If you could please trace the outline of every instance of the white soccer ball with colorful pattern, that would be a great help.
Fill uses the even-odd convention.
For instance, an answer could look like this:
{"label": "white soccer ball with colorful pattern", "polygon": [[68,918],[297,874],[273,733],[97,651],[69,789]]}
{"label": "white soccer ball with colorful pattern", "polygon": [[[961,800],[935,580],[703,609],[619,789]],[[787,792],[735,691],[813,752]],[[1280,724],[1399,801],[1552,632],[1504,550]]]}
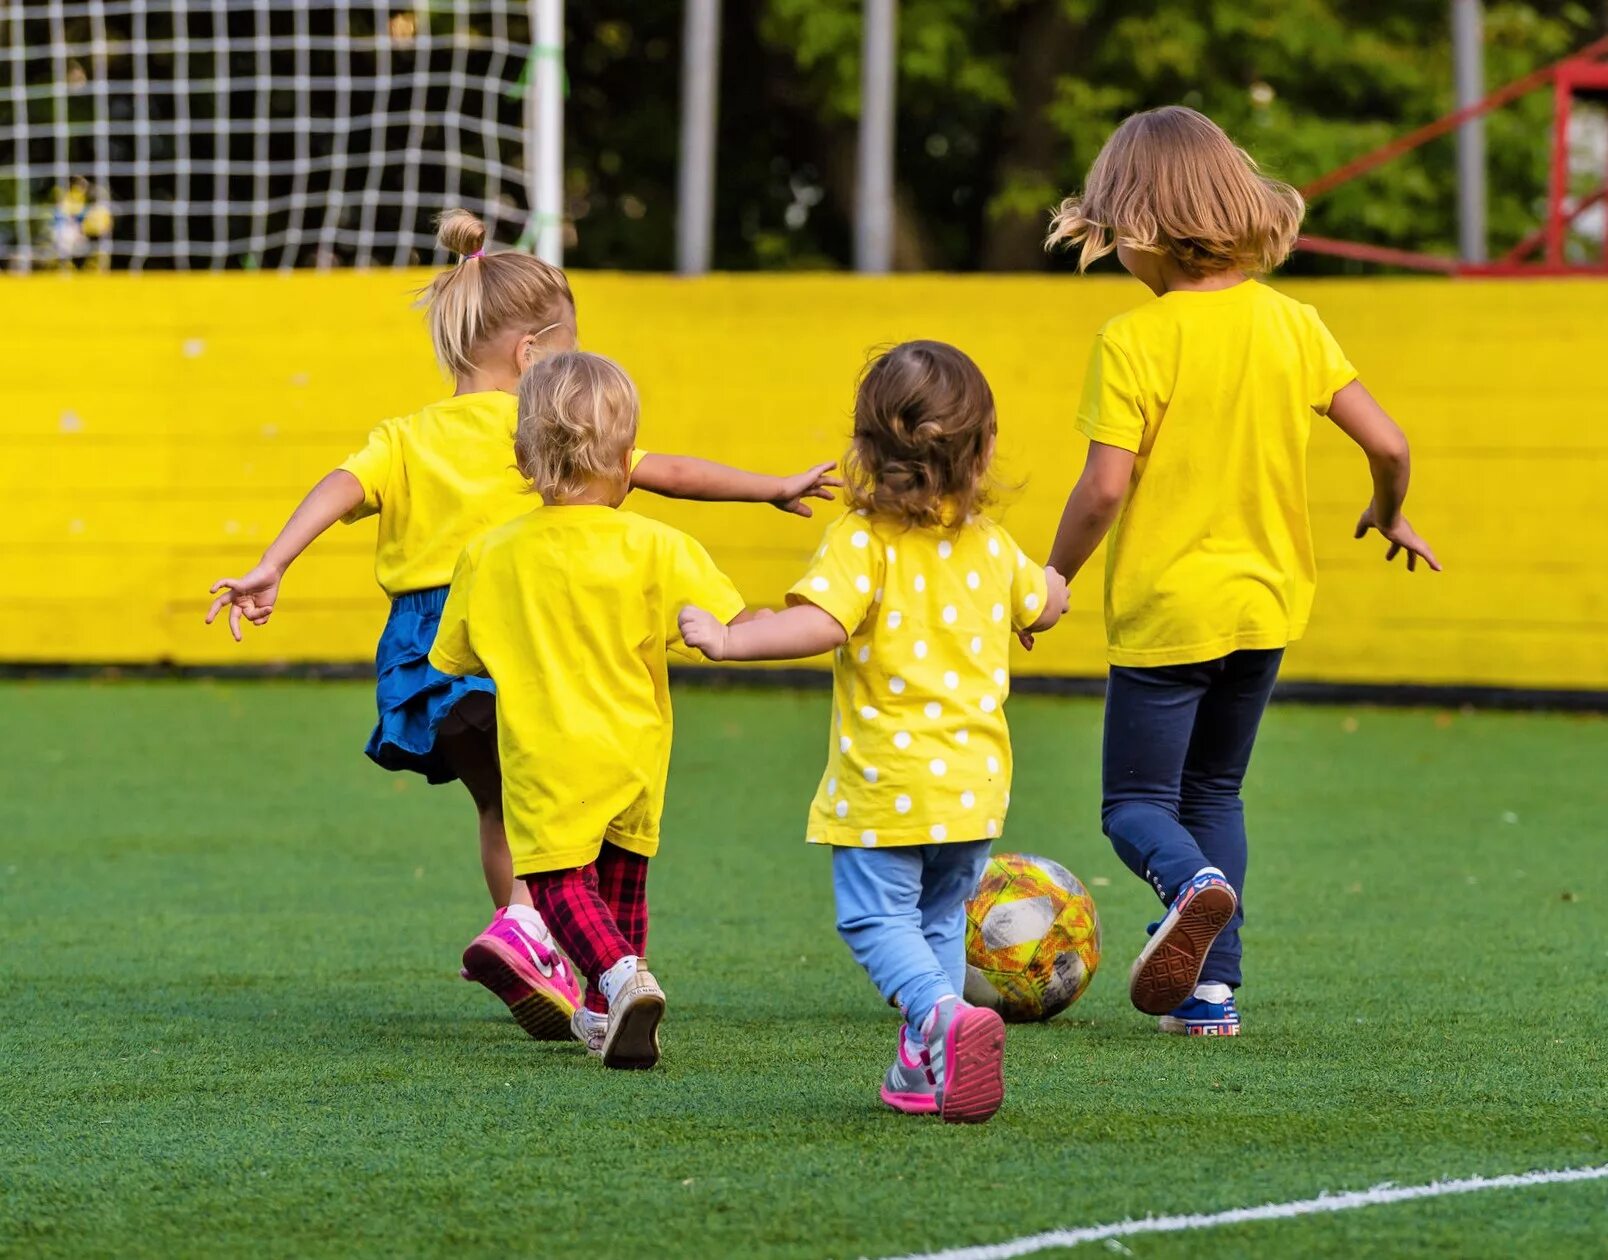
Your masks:
{"label": "white soccer ball with colorful pattern", "polygon": [[1045,1021],[1067,1008],[1084,993],[1099,964],[1101,941],[1099,920],[1093,897],[1070,871],[1049,859],[1023,854],[996,854],[991,859],[967,908],[967,977],[964,996],[968,1002],[996,1010],[1009,1022]]}

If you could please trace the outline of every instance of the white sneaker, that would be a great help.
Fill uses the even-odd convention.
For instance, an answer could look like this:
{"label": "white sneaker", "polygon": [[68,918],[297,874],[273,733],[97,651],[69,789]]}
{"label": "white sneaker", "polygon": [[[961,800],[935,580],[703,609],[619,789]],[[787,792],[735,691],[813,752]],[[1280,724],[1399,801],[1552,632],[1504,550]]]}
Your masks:
{"label": "white sneaker", "polygon": [[657,1029],[665,1010],[665,995],[655,979],[647,969],[638,965],[637,969],[616,991],[610,1005],[607,1028],[601,1051],[604,1067],[623,1069],[649,1069],[656,1065],[660,1056]]}
{"label": "white sneaker", "polygon": [[589,1054],[601,1057],[609,1021],[606,1015],[595,1013],[583,1006],[577,1008],[571,1019],[570,1025],[573,1035],[585,1048]]}

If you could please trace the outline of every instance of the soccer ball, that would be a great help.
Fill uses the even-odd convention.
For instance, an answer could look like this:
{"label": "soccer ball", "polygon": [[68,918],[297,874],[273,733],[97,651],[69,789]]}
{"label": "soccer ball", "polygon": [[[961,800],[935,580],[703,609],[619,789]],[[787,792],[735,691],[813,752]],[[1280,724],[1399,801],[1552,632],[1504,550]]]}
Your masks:
{"label": "soccer ball", "polygon": [[1084,993],[1098,966],[1101,944],[1100,926],[1094,900],[1078,879],[1061,865],[1045,858],[1019,854],[994,854],[967,906],[966,946],[967,956],[966,1002],[996,1010],[1009,1022],[1045,1021],[1063,1010]]}

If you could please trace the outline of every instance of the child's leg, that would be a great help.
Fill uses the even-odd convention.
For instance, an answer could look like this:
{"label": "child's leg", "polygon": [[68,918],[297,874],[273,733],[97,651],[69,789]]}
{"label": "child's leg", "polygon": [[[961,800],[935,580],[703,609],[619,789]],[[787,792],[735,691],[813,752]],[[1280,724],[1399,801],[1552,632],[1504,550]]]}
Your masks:
{"label": "child's leg", "polygon": [[496,735],[494,697],[484,692],[474,692],[459,702],[437,728],[437,747],[469,791],[477,810],[481,859],[487,887],[496,908],[512,904],[531,905],[529,891],[514,877],[503,821],[502,785]]}
{"label": "child's leg", "polygon": [[589,995],[599,990],[602,975],[634,952],[600,893],[598,873],[595,865],[539,873],[525,877],[535,906],[560,946],[589,982]]}
{"label": "child's leg", "polygon": [[975,890],[988,860],[990,844],[986,839],[972,842],[926,846],[925,851],[925,868],[918,904],[924,936],[950,981],[950,993],[963,994],[966,972],[965,947],[965,904]]}
{"label": "child's leg", "polygon": [[1180,783],[1199,704],[1211,681],[1213,665],[1209,664],[1146,668],[1112,667],[1108,678],[1103,749],[1102,827],[1125,865],[1150,883],[1165,905],[1203,867],[1211,864],[1180,819]]}
{"label": "child's leg", "polygon": [[1243,889],[1248,856],[1241,789],[1263,712],[1269,699],[1282,657],[1282,650],[1240,651],[1226,658],[1224,669],[1199,704],[1180,784],[1180,820],[1195,839],[1208,863],[1221,869],[1240,898],[1239,907],[1210,950],[1199,979],[1204,983],[1240,984],[1241,949],[1239,931],[1243,918]]}
{"label": "child's leg", "polygon": [[884,998],[899,998],[911,1027],[920,1028],[941,997],[959,992],[923,934],[921,904],[924,859],[919,845],[868,849],[841,847],[833,848],[833,873],[838,930],[857,961],[864,967]]}
{"label": "child's leg", "polygon": [[[610,911],[615,923],[631,954],[645,958],[648,933],[648,906],[646,894],[648,859],[605,841],[595,865],[599,896]],[[595,1014],[606,1015],[609,1007],[599,987],[590,986],[585,999],[586,1008]]]}

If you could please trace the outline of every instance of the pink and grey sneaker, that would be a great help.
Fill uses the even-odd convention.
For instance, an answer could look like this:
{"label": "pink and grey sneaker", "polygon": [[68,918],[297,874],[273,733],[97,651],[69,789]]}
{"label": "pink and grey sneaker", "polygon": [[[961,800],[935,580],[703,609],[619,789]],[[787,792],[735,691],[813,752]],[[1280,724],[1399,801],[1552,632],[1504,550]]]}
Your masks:
{"label": "pink and grey sneaker", "polygon": [[580,989],[567,963],[543,925],[539,933],[514,912],[499,908],[488,927],[468,946],[463,957],[463,976],[483,985],[507,1005],[517,1022],[533,1039],[564,1042],[572,1038],[571,1020],[581,1001]]}
{"label": "pink and grey sneaker", "polygon": [[915,1046],[901,1029],[898,1054],[884,1081],[880,1095],[887,1105],[908,1114],[938,1114],[945,1123],[980,1123],[994,1116],[1004,1097],[1003,1060],[1005,1029],[1001,1017],[994,1011],[972,1006],[950,995],[940,1000],[922,1028],[922,1045]]}
{"label": "pink and grey sneaker", "polygon": [[884,1079],[880,1092],[881,1099],[887,1106],[907,1114],[936,1114],[939,1109],[938,1081],[925,1046],[910,1039],[907,1025],[901,1024],[898,1032],[896,1056]]}

